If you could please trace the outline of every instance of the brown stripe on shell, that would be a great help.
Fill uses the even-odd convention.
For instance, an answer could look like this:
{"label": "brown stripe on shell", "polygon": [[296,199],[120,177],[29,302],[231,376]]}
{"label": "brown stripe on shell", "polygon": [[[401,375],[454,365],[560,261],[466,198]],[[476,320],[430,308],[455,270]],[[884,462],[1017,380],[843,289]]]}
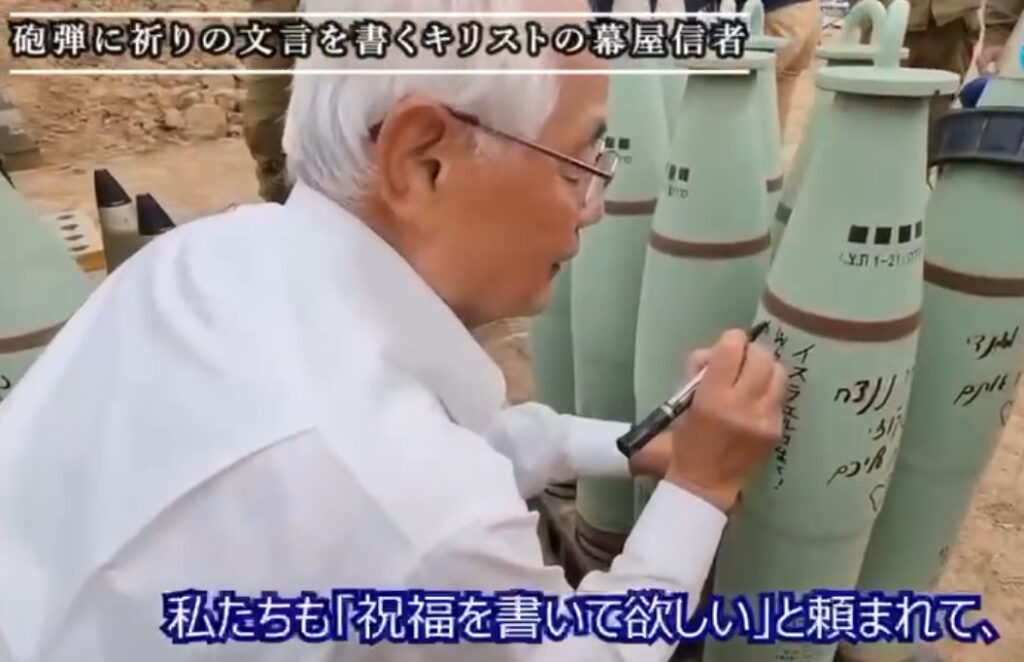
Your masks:
{"label": "brown stripe on shell", "polygon": [[624,216],[639,216],[650,215],[654,213],[657,202],[656,198],[651,200],[631,201],[604,201],[604,208],[605,214]]}
{"label": "brown stripe on shell", "polygon": [[847,320],[824,316],[801,309],[786,303],[767,288],[762,297],[762,301],[767,311],[781,322],[816,336],[832,340],[856,342],[889,342],[903,339],[918,330],[920,323],[920,310],[902,318],[880,321],[868,321]]}
{"label": "brown stripe on shell", "polygon": [[724,242],[720,243],[684,241],[667,237],[653,232],[650,237],[649,243],[652,248],[660,253],[676,257],[703,259],[727,259],[749,257],[770,249],[771,245],[771,237],[768,233],[753,239],[736,242]]}
{"label": "brown stripe on shell", "polygon": [[46,346],[57,334],[63,326],[65,322],[62,322],[53,326],[14,336],[0,337],[0,354],[12,353],[37,349]]}
{"label": "brown stripe on shell", "polygon": [[1024,297],[1024,278],[999,277],[970,274],[943,267],[925,260],[924,267],[924,280],[928,283],[944,289],[981,297],[992,298],[1001,298]]}

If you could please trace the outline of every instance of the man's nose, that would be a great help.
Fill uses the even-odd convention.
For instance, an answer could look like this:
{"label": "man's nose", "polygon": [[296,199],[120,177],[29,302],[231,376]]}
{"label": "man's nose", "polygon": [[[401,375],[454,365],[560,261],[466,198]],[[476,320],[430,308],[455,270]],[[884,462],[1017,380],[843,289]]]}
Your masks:
{"label": "man's nose", "polygon": [[604,203],[603,196],[597,195],[594,200],[590,201],[582,211],[580,222],[580,229],[585,228],[598,222],[603,215],[603,211]]}

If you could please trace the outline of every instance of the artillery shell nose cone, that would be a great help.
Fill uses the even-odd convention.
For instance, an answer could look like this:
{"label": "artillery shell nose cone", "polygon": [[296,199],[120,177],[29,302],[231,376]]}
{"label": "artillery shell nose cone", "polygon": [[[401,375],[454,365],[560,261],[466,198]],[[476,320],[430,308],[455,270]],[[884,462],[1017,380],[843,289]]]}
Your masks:
{"label": "artillery shell nose cone", "polygon": [[153,236],[161,234],[176,227],[175,223],[167,212],[150,193],[137,195],[136,202],[139,234],[143,236]]}
{"label": "artillery shell nose cone", "polygon": [[106,169],[99,169],[94,171],[94,190],[98,208],[112,207],[131,203],[131,198],[123,187],[113,175]]}

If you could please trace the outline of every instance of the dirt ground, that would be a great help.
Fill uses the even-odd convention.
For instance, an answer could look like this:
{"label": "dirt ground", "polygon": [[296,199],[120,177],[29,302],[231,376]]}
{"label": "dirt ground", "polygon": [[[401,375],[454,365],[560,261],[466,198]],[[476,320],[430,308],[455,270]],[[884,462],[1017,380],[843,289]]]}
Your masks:
{"label": "dirt ground", "polygon": [[[91,172],[95,167],[109,167],[132,193],[152,192],[180,223],[215,212],[232,204],[257,200],[252,164],[240,135],[241,82],[231,77],[17,78],[2,81],[28,120],[31,133],[43,147],[44,166],[13,175],[18,187],[41,213],[76,209],[94,217]],[[940,589],[982,593],[985,613],[1003,633],[1003,640],[988,648],[944,647],[953,660],[967,662],[1024,662],[1024,398],[1018,398],[1016,410],[978,490]],[[525,322],[513,319],[481,330],[479,337],[505,370],[512,402],[529,398],[532,391]],[[108,10],[245,10],[246,0],[160,2],[120,0],[92,0],[58,3],[64,8]],[[808,75],[802,79],[785,139],[787,156],[791,156],[802,133],[814,92]],[[0,11],[53,9],[52,0],[0,0]],[[196,104],[221,109],[223,118],[193,126],[187,113]],[[223,63],[204,62],[205,66],[228,66]]]}

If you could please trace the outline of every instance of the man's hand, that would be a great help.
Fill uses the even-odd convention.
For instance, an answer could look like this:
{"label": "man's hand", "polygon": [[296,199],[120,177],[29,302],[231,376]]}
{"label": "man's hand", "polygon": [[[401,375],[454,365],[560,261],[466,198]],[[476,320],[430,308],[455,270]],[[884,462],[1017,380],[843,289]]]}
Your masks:
{"label": "man's hand", "polygon": [[[629,459],[630,472],[633,476],[653,478],[659,480],[664,478],[668,470],[672,458],[674,431],[667,430],[652,439]],[[686,366],[686,380],[692,379],[706,366],[711,350],[697,350],[688,358]]]}
{"label": "man's hand", "polygon": [[992,75],[998,73],[998,67],[1002,59],[1004,47],[1001,43],[997,45],[986,45],[980,51],[977,57],[976,63],[979,73],[983,75]]}
{"label": "man's hand", "polygon": [[707,355],[707,371],[694,396],[692,406],[673,425],[669,468],[664,478],[727,512],[734,504],[748,471],[764,460],[778,442],[782,431],[782,409],[786,379],[784,370],[768,350],[756,344],[748,344],[745,331],[733,330],[725,333]]}

